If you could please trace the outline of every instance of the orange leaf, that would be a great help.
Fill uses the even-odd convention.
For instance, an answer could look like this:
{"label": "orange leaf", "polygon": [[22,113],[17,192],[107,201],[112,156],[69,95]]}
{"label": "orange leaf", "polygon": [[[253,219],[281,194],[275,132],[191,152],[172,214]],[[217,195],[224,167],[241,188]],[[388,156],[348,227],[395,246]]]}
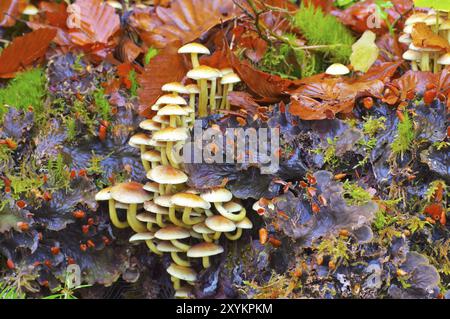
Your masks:
{"label": "orange leaf", "polygon": [[9,27],[14,26],[16,22],[15,17],[20,17],[20,14],[25,7],[28,1],[24,0],[1,0],[0,3],[0,27]]}
{"label": "orange leaf", "polygon": [[[149,13],[145,14],[141,12],[137,15],[133,14],[131,19],[134,26],[140,26],[141,38],[149,45],[161,48],[174,41],[179,40],[183,44],[193,41],[212,28],[220,23],[228,21],[240,14],[240,10],[234,4],[232,0],[173,0],[171,4],[170,8],[160,7],[156,7],[155,13]],[[145,23],[138,20],[145,20]]]}
{"label": "orange leaf", "polygon": [[70,37],[72,42],[77,45],[82,46],[89,44],[100,43],[107,44],[110,37],[116,33],[120,28],[120,19],[113,8],[101,0],[78,0],[68,7],[69,16],[67,22],[67,24],[70,29]]}
{"label": "orange leaf", "polygon": [[161,89],[163,84],[176,81],[181,81],[187,72],[188,70],[184,63],[183,56],[177,53],[177,47],[169,46],[159,52],[144,69],[144,73],[138,77],[138,79],[140,86],[138,92],[140,103],[144,108],[143,113],[148,115],[150,111],[146,109],[155,103],[158,97],[162,94]]}
{"label": "orange leaf", "polygon": [[39,29],[39,30],[28,33],[23,36],[15,38],[11,44],[5,49],[0,57],[0,77],[6,78],[11,77],[20,69],[30,65],[37,60],[44,56],[50,43],[56,35],[56,30],[52,29]]}
{"label": "orange leaf", "polygon": [[449,51],[450,47],[448,41],[432,31],[431,28],[424,23],[417,23],[413,25],[413,29],[411,35],[414,46],[422,48],[432,48],[445,50]]}

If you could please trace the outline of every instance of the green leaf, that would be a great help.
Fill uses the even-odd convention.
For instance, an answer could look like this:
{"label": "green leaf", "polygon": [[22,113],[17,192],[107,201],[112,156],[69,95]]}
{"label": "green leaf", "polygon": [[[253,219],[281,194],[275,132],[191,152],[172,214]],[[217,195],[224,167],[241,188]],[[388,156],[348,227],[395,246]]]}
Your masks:
{"label": "green leaf", "polygon": [[375,43],[376,35],[372,32],[368,30],[364,32],[360,39],[352,45],[352,53],[350,57],[351,66],[352,65],[356,71],[366,72],[373,64],[376,60],[379,54],[379,49]]}
{"label": "green leaf", "polygon": [[450,11],[450,1],[446,0],[414,0],[414,3],[416,7],[420,7],[433,8],[437,10],[444,11]]}

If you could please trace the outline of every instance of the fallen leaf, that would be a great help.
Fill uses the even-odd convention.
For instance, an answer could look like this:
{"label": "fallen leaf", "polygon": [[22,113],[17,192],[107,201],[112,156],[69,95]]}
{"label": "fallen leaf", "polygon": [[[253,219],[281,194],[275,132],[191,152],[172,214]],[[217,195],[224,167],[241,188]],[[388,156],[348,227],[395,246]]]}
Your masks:
{"label": "fallen leaf", "polygon": [[149,107],[154,104],[159,96],[162,95],[161,88],[163,84],[171,82],[181,81],[187,73],[188,69],[184,63],[183,56],[177,53],[177,47],[168,46],[160,51],[158,55],[153,58],[150,63],[146,65],[143,74],[138,76],[140,87],[138,91],[139,100],[142,108],[141,113],[146,116],[151,114]]}
{"label": "fallen leaf", "polygon": [[46,28],[48,29],[41,29],[25,34],[24,36],[16,37],[10,45],[5,48],[0,58],[0,77],[5,78],[13,77],[14,73],[30,65],[37,60],[44,56],[50,43],[56,37],[56,30]]}
{"label": "fallen leaf", "polygon": [[355,71],[366,72],[373,64],[377,59],[379,53],[379,49],[375,43],[376,35],[372,32],[368,30],[364,32],[362,36],[352,45],[352,53],[350,57],[350,61]]}
{"label": "fallen leaf", "polygon": [[431,48],[445,50],[450,51],[450,46],[447,40],[443,38],[434,32],[433,32],[431,28],[424,23],[415,23],[413,27],[411,35],[414,46],[421,48]]}
{"label": "fallen leaf", "polygon": [[81,46],[98,43],[107,44],[110,37],[116,33],[120,28],[120,20],[119,16],[112,7],[100,0],[78,0],[67,7],[69,14],[67,22],[67,26],[71,29],[69,33],[72,42],[77,45]]}

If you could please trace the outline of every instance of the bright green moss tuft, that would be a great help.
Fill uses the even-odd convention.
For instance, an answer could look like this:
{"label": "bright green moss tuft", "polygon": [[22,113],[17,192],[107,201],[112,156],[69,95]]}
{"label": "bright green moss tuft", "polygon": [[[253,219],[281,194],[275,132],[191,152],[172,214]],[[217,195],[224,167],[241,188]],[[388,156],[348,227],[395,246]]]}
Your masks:
{"label": "bright green moss tuft", "polygon": [[406,111],[403,115],[403,120],[399,122],[397,129],[397,134],[391,146],[393,154],[401,154],[401,155],[410,149],[415,136],[413,122],[413,121]]}

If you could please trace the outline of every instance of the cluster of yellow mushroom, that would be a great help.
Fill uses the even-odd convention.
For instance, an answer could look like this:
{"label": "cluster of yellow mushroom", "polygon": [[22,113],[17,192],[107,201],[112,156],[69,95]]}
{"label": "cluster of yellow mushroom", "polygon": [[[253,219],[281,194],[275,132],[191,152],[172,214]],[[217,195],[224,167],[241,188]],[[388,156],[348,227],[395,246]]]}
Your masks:
{"label": "cluster of yellow mushroom", "polygon": [[[191,289],[189,285],[182,285],[181,280],[193,285],[198,275],[192,267],[191,261],[201,257],[203,268],[210,267],[210,257],[222,253],[225,249],[218,243],[222,233],[230,240],[236,240],[241,237],[243,229],[252,229],[252,223],[246,216],[246,210],[238,200],[234,199],[231,192],[224,188],[220,188],[203,191],[189,188],[186,184],[188,177],[183,170],[183,163],[179,162],[174,154],[183,146],[189,135],[189,131],[194,125],[196,104],[199,116],[204,116],[220,109],[229,108],[227,93],[233,90],[233,84],[239,82],[239,77],[231,70],[219,70],[198,64],[198,54],[209,54],[209,50],[201,44],[191,43],[180,48],[178,52],[191,54],[192,63],[194,68],[187,73],[187,77],[196,80],[198,84],[167,83],[161,88],[164,93],[151,108],[158,113],[153,118],[145,120],[138,125],[144,132],[133,135],[129,141],[130,145],[140,149],[142,163],[146,172],[146,176],[150,181],[143,185],[136,182],[126,182],[101,190],[96,196],[96,200],[107,200],[109,204],[109,213],[112,224],[118,228],[131,227],[136,234],[130,238],[130,242],[145,242],[150,251],[158,255],[169,252],[173,261],[167,270],[171,277],[176,292],[175,297],[187,297]],[[126,209],[126,221],[118,218],[117,209]]]}
{"label": "cluster of yellow mushroom", "polygon": [[[405,26],[402,33],[399,38],[399,42],[408,45],[408,49],[403,55],[403,59],[410,61],[413,71],[432,71],[436,73],[450,64],[450,54],[448,51],[450,47],[450,13],[431,10],[427,13],[420,12],[412,14],[405,22]],[[428,43],[424,40],[420,45],[414,41],[412,36],[414,29],[420,25],[422,29],[432,30],[438,36],[442,39],[441,44],[435,41]]]}

